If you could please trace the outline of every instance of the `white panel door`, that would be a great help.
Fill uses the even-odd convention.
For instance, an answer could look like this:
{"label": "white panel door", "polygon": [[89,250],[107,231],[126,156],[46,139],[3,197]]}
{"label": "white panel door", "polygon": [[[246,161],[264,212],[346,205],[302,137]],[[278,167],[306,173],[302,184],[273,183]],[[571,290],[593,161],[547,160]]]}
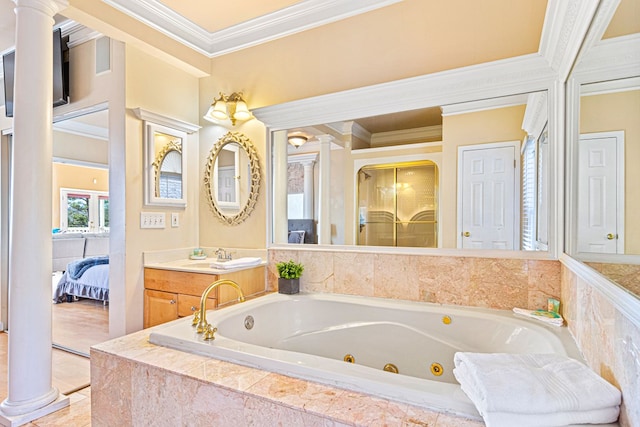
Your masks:
{"label": "white panel door", "polygon": [[581,136],[579,144],[578,157],[578,213],[577,248],[579,252],[618,253],[618,234],[620,233],[618,221],[618,192],[624,183],[618,181],[617,146],[618,142],[616,136],[596,138],[598,137]]}
{"label": "white panel door", "polygon": [[460,153],[461,183],[460,211],[462,216],[460,223],[461,247],[475,249],[516,249],[516,229],[518,209],[516,204],[515,167],[515,148],[511,146],[495,148],[462,149]]}

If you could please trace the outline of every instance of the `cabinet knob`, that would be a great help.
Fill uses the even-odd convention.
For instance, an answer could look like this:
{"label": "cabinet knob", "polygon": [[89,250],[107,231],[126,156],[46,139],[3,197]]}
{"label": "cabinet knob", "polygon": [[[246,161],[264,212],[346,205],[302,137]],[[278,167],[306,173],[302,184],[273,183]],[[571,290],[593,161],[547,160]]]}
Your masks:
{"label": "cabinet knob", "polygon": [[194,312],[198,309],[194,306],[190,306],[192,307],[190,308],[192,312]]}
{"label": "cabinet knob", "polygon": [[172,299],[168,302],[170,302],[170,304],[176,304],[176,300],[174,299]]}

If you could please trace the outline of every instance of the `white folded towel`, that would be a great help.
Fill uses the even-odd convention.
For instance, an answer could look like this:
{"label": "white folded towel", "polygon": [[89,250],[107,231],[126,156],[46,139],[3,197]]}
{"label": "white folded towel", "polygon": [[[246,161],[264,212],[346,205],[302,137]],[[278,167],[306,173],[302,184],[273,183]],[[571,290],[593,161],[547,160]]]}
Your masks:
{"label": "white folded towel", "polygon": [[618,417],[621,398],[620,391],[577,360],[554,354],[527,354],[473,353],[457,352],[454,357],[455,368],[453,372],[462,389],[472,401],[489,426],[536,425],[558,426],[578,423],[591,422],[592,417],[600,423],[614,422]]}
{"label": "white folded towel", "polygon": [[557,326],[561,326],[564,324],[564,320],[560,314],[552,312],[541,310],[532,310],[520,308],[513,308],[513,312],[519,315],[535,319],[551,325]]}
{"label": "white folded towel", "polygon": [[243,257],[238,259],[221,262],[215,261],[211,262],[210,267],[218,269],[234,269],[256,265],[260,264],[262,261],[262,259],[258,257]]}

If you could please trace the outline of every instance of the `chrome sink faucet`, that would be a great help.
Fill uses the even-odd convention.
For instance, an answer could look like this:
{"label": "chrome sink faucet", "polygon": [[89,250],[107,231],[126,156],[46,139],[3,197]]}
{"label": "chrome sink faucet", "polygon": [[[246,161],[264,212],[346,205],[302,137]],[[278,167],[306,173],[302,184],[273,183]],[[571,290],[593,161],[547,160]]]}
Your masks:
{"label": "chrome sink faucet", "polygon": [[215,252],[218,261],[227,261],[232,259],[232,257],[231,253],[227,253],[227,251],[223,248],[218,248]]}

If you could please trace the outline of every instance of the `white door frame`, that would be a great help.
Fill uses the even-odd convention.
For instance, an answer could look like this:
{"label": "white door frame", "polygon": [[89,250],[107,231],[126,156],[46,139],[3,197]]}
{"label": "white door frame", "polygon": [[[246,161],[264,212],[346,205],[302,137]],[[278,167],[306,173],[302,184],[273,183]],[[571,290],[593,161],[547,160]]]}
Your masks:
{"label": "white door frame", "polygon": [[462,206],[463,198],[462,189],[463,171],[461,165],[462,154],[466,151],[512,147],[514,151],[515,168],[514,173],[514,211],[516,214],[514,216],[514,246],[513,250],[520,250],[520,225],[521,207],[519,202],[521,189],[520,187],[521,163],[520,153],[521,149],[521,141],[509,141],[507,142],[501,142],[459,146],[458,148],[457,167],[458,171],[457,178],[457,239],[457,248],[461,249],[463,246],[462,231],[463,233],[462,214]]}
{"label": "white door frame", "polygon": [[[578,149],[576,154],[578,159],[581,147],[579,142],[590,139],[616,138],[616,179],[617,183],[616,192],[616,233],[618,237],[616,241],[616,250],[617,254],[624,254],[624,234],[625,212],[625,164],[624,147],[625,131],[607,131],[609,132],[586,133],[579,135]],[[578,249],[578,241],[579,231],[576,223],[576,231],[574,234],[574,248]],[[579,204],[579,195],[576,191],[576,209]],[[578,164],[576,170],[576,176],[578,176],[580,164]]]}

